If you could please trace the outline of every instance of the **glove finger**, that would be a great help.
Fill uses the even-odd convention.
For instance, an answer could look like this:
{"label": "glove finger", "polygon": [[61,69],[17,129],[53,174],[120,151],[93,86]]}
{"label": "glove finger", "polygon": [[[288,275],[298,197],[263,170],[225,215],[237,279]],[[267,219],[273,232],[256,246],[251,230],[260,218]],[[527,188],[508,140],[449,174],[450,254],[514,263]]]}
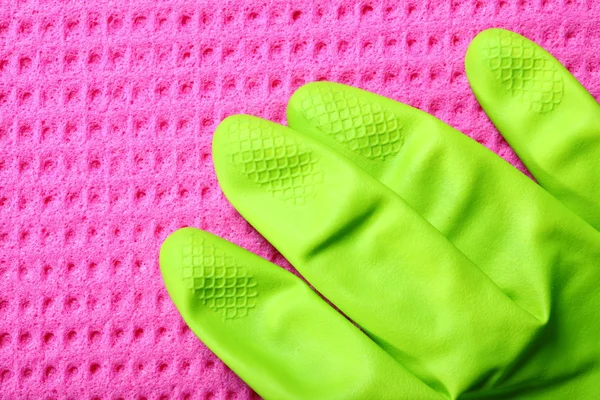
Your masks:
{"label": "glove finger", "polygon": [[515,33],[500,29],[491,29],[481,32],[471,43],[466,56],[466,72],[473,91],[486,113],[542,186],[596,228],[600,231],[600,179],[598,173],[600,169],[600,105],[558,61],[538,45]]}
{"label": "glove finger", "polygon": [[[435,389],[451,398],[482,379],[496,379],[534,333],[540,322],[513,302],[442,235],[393,192],[327,146],[285,127],[250,116],[239,115],[227,118],[219,126],[213,140],[213,158],[218,179],[224,193],[237,210],[264,236],[323,294],[361,327],[371,338],[409,370]],[[513,337],[509,344],[499,338]],[[473,362],[460,363],[467,358]],[[481,359],[480,354],[490,355]]]}
{"label": "glove finger", "polygon": [[204,231],[192,228],[183,228],[170,235],[163,244],[160,254],[160,268],[169,294],[188,326],[207,346],[258,393],[268,399],[346,399],[389,398],[389,393],[405,393],[411,398],[437,398],[433,391],[400,366],[357,328],[320,298],[299,278],[279,267],[233,244]]}

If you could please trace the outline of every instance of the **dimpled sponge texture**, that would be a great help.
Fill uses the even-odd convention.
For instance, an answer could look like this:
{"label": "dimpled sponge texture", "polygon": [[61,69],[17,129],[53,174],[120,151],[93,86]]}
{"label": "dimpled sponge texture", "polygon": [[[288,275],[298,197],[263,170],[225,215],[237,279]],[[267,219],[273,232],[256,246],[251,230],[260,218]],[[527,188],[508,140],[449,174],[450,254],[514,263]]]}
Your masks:
{"label": "dimpled sponge texture", "polygon": [[[597,98],[600,94],[600,28],[600,3],[592,0],[312,1],[144,1],[6,0],[0,10],[0,399],[254,399],[256,395],[195,338],[182,320],[163,287],[157,261],[160,244],[170,232],[185,225],[207,229],[285,267],[292,269],[228,204],[219,189],[213,172],[210,143],[216,125],[229,114],[247,113],[284,123],[286,102],[295,89],[305,82],[324,79],[354,85],[426,110],[479,141],[522,169],[520,163],[486,118],[469,90],[462,63],[468,43],[480,30],[498,25],[526,35],[554,53]],[[253,282],[234,261],[219,257],[217,250],[192,242],[185,257],[189,257],[188,285],[224,316],[235,317],[241,312],[252,312],[252,288]],[[542,113],[561,100],[561,84],[534,51],[500,37],[490,48],[490,64],[507,88]],[[297,158],[277,155],[277,143],[261,165],[238,165],[289,201],[306,201],[307,194],[294,191],[294,179],[319,179],[312,161],[297,148]],[[398,149],[401,125],[380,113],[382,125],[372,125],[372,131],[344,130],[356,136],[335,135],[366,157],[384,157]],[[290,162],[289,177],[273,177],[268,162]],[[223,291],[230,273],[242,279]],[[247,299],[248,303],[231,303],[226,294]],[[377,147],[363,147],[364,139],[379,141]],[[193,260],[198,252],[205,256],[214,261]],[[338,122],[322,119],[324,125]]]}

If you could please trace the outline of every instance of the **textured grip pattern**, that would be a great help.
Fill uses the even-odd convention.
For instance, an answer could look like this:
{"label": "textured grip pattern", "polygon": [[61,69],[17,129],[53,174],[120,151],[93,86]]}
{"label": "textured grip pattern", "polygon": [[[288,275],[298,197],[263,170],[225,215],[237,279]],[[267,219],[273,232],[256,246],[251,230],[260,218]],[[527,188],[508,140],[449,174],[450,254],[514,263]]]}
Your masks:
{"label": "textured grip pattern", "polygon": [[392,113],[382,108],[379,104],[368,102],[360,98],[346,94],[329,85],[315,85],[306,89],[305,97],[302,101],[301,105],[307,118],[317,127],[354,152],[369,159],[384,159],[389,156],[395,155],[401,148],[403,139],[400,122]]}
{"label": "textured grip pattern", "polygon": [[229,128],[228,134],[231,148],[232,160],[250,180],[266,188],[276,197],[284,201],[298,205],[302,205],[316,194],[316,190],[323,178],[323,174],[312,152],[289,135],[283,135],[276,131],[272,124],[256,118],[238,118]]}
{"label": "textured grip pattern", "polygon": [[255,307],[258,292],[255,279],[247,274],[245,267],[237,265],[232,257],[227,255],[222,251],[210,243],[206,243],[204,238],[199,233],[193,233],[188,236],[188,242],[182,248],[182,277],[187,287],[199,297],[204,305],[217,312],[221,313],[224,319],[240,318],[246,316],[251,309]]}
{"label": "textured grip pattern", "polygon": [[512,94],[530,105],[531,110],[541,113],[552,111],[563,99],[563,81],[558,71],[551,61],[537,45],[526,41],[519,36],[503,31],[496,31],[490,40],[488,50],[489,65],[495,75]]}

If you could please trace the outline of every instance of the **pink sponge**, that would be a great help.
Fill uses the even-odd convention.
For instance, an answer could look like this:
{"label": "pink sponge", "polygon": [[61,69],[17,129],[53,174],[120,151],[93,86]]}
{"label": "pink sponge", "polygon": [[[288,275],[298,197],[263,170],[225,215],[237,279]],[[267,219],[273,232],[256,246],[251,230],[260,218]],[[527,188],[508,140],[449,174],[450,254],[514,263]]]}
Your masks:
{"label": "pink sponge", "polygon": [[193,336],[181,319],[163,287],[157,263],[158,248],[167,234],[184,225],[196,226],[214,232],[290,269],[283,259],[227,204],[214,177],[210,151],[211,135],[221,119],[232,113],[250,113],[284,123],[286,100],[304,82],[324,79],[351,84],[417,106],[452,124],[520,167],[517,159],[477,105],[465,79],[463,59],[467,44],[480,29],[497,26],[514,30],[540,43],[558,57],[596,97],[600,95],[600,2],[589,0],[505,0],[241,1],[131,0],[127,1],[5,0],[0,9],[0,391],[1,399],[250,399],[258,397]]}

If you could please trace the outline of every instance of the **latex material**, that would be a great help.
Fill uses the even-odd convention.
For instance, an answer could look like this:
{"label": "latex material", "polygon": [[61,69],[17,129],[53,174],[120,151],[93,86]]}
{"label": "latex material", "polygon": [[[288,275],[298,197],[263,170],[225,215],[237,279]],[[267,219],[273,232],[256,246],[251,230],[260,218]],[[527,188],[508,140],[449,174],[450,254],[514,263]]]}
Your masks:
{"label": "latex material", "polygon": [[[599,277],[600,235],[591,225],[598,203],[565,201],[552,185],[545,186],[556,198],[483,147],[429,115],[405,105],[356,89],[332,83],[314,83],[301,88],[291,99],[288,111],[290,129],[249,116],[231,116],[218,127],[213,144],[215,167],[223,191],[241,214],[281,251],[312,284],[364,330],[372,342],[310,292],[296,277],[219,239],[195,231],[175,232],[161,250],[161,267],[169,293],[192,330],[235,371],[265,398],[540,398],[593,398],[600,377],[597,310],[600,306]],[[210,238],[222,254],[253,276],[250,293],[244,285],[244,311],[228,314],[212,293],[214,282],[207,279],[206,265],[214,266],[214,258],[185,259],[192,253],[188,241],[195,236]],[[568,99],[537,104],[528,97],[528,110],[547,117]],[[580,131],[564,134],[562,147],[566,153]],[[467,60],[474,63],[490,54],[470,51]],[[190,280],[189,266],[197,269],[197,284]],[[550,79],[572,80],[564,70]],[[526,96],[512,93],[510,102],[523,102]],[[479,36],[496,38],[496,30]],[[597,178],[587,184],[597,188]]]}

